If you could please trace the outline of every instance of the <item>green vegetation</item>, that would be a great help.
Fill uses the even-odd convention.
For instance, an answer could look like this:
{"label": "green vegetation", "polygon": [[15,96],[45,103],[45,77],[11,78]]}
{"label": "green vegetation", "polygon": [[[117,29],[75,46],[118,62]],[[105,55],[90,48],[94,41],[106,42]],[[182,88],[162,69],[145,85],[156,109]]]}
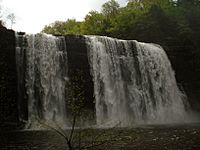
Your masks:
{"label": "green vegetation", "polygon": [[76,34],[81,33],[81,22],[78,22],[74,19],[69,19],[65,22],[59,21],[55,21],[55,22],[47,26],[45,26],[42,32],[44,32],[50,34],[58,35],[71,34]]}
{"label": "green vegetation", "polygon": [[83,21],[79,22],[74,19],[70,19],[65,22],[56,21],[52,24],[45,26],[42,32],[52,34],[58,35],[65,34],[74,34],[97,35],[102,35],[124,39],[135,39],[139,41],[152,42],[160,44],[167,49],[171,48],[171,50],[179,48],[188,49],[199,55],[200,41],[200,1],[198,0],[133,0],[129,0],[125,7],[120,7],[118,3],[114,0],[111,0],[106,3],[102,5],[101,12],[96,11],[92,11],[88,13]]}

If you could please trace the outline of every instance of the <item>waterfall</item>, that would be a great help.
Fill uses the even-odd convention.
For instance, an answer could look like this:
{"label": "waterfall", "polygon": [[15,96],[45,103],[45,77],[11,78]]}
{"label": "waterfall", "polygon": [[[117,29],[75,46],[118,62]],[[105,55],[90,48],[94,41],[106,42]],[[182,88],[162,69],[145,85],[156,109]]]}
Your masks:
{"label": "waterfall", "polygon": [[94,93],[96,101],[96,119],[98,125],[107,126],[131,126],[134,124],[150,124],[179,123],[187,120],[187,112],[185,108],[187,104],[184,100],[184,95],[179,90],[176,83],[174,72],[164,50],[159,45],[142,43],[136,41],[130,40],[129,41],[113,39],[113,38],[93,36],[87,36],[88,54],[91,67],[91,74],[93,75],[94,87]]}
{"label": "waterfall", "polygon": [[[138,42],[133,40],[120,40],[107,37],[95,36],[83,36],[81,39],[71,36],[76,39],[71,41],[69,36],[65,37],[61,36],[59,37],[43,34],[38,34],[34,35],[16,35],[16,55],[18,78],[18,90],[19,116],[21,120],[28,119],[27,127],[33,129],[38,129],[41,121],[51,125],[55,123],[62,127],[69,125],[70,114],[70,110],[66,110],[66,101],[69,96],[70,92],[77,92],[66,89],[69,82],[68,71],[72,77],[76,77],[78,73],[83,80],[81,84],[85,84],[86,78],[90,77],[87,75],[81,76],[80,71],[90,72],[93,78],[95,102],[96,121],[98,126],[108,127],[119,126],[123,127],[141,124],[155,124],[178,123],[190,122],[190,115],[188,114],[189,106],[186,100],[186,96],[178,89],[173,69],[164,50],[158,45]],[[81,66],[86,64],[87,58],[89,62],[90,68]],[[89,101],[85,101],[86,106],[92,106],[87,103],[93,103],[93,100]],[[87,49],[88,58],[85,55]],[[87,96],[88,93],[82,95]],[[27,108],[22,106],[27,105]]]}
{"label": "waterfall", "polygon": [[[66,120],[65,97],[65,91],[67,76],[67,54],[65,46],[65,41],[64,37],[56,37],[48,35],[42,34],[38,34],[34,35],[16,35],[17,42],[16,51],[17,60],[18,68],[17,66],[18,74],[18,93],[22,93],[19,88],[22,87],[23,81],[24,83],[27,97],[28,109],[28,128],[38,128],[38,121],[55,122],[63,127],[66,126]],[[23,94],[19,95],[19,100],[23,98]]]}

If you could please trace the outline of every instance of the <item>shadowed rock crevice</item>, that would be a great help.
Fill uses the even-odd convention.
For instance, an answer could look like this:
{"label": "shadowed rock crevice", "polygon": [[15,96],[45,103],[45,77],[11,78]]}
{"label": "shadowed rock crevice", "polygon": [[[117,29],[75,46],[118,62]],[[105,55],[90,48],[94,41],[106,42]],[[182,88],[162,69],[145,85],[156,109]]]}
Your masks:
{"label": "shadowed rock crevice", "polygon": [[0,127],[7,127],[11,125],[15,126],[18,121],[17,98],[17,80],[15,52],[15,32],[11,30],[8,30],[3,27],[0,27]]}

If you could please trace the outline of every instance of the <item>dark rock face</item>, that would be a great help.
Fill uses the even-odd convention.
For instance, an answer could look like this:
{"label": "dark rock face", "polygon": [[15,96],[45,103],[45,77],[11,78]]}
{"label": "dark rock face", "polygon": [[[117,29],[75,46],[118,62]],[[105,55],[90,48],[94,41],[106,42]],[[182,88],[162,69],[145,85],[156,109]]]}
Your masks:
{"label": "dark rock face", "polygon": [[200,112],[200,99],[199,101],[200,95],[200,57],[194,53],[193,54],[192,50],[185,48],[185,49],[167,50],[166,51],[167,54],[171,62],[172,66],[175,71],[176,78],[180,89],[183,90],[186,94],[193,110]]}
{"label": "dark rock face", "polygon": [[[28,100],[26,90],[25,83],[25,79],[26,61],[26,50],[25,45],[26,41],[23,40],[23,35],[26,33],[22,32],[18,32],[18,41],[15,42],[18,43],[20,45],[21,49],[16,51],[16,56],[17,70],[17,74],[21,74],[19,75],[17,75],[17,80],[18,100],[17,104],[18,106],[18,116],[19,120],[28,120]],[[23,59],[18,59],[21,58]]]}
{"label": "dark rock face", "polygon": [[18,120],[17,105],[17,76],[16,69],[15,50],[15,35],[14,31],[5,29],[6,28],[0,27],[0,127],[8,126],[8,124],[19,121]]}
{"label": "dark rock face", "polygon": [[85,38],[84,36],[72,35],[66,35],[65,37],[66,43],[66,47],[68,58],[68,74],[70,82],[73,83],[79,87],[77,88],[81,90],[77,93],[83,92],[82,98],[83,96],[83,107],[87,108],[90,112],[92,111],[93,113],[91,117],[94,117],[94,97],[93,95],[94,91],[94,87],[92,79],[92,77],[90,74],[90,66],[88,60],[87,48],[85,42]]}

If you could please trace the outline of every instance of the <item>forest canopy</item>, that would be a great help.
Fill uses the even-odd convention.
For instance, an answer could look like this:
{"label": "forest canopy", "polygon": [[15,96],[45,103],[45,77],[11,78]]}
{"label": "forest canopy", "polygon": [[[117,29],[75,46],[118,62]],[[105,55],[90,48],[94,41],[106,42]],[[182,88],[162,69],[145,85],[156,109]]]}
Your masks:
{"label": "forest canopy", "polygon": [[148,42],[152,42],[160,44],[164,47],[172,49],[176,48],[190,49],[194,53],[198,54],[200,46],[200,0],[133,0],[128,0],[126,7],[120,7],[117,1],[111,0],[104,4],[103,4],[100,12],[96,11],[92,11],[87,14],[82,22],[77,21],[74,19],[69,19],[64,22],[60,21],[56,21],[50,25],[46,25],[42,31],[42,32],[56,35],[73,34],[94,35],[98,35],[114,37],[122,39],[134,39],[140,41]]}
{"label": "forest canopy", "polygon": [[179,40],[187,42],[196,42],[193,40],[197,39],[200,32],[200,0],[150,0],[129,0],[125,7],[120,7],[116,0],[111,0],[106,3],[102,5],[102,8],[100,12],[96,11],[92,11],[88,13],[85,17],[84,21],[80,22],[73,19],[69,19],[66,21],[56,21],[50,25],[46,25],[42,31],[42,32],[55,35],[74,34],[98,35],[102,35],[120,38],[125,39],[137,39],[141,41],[147,41],[151,40],[158,42],[165,40],[167,42],[172,39],[179,42]]}

